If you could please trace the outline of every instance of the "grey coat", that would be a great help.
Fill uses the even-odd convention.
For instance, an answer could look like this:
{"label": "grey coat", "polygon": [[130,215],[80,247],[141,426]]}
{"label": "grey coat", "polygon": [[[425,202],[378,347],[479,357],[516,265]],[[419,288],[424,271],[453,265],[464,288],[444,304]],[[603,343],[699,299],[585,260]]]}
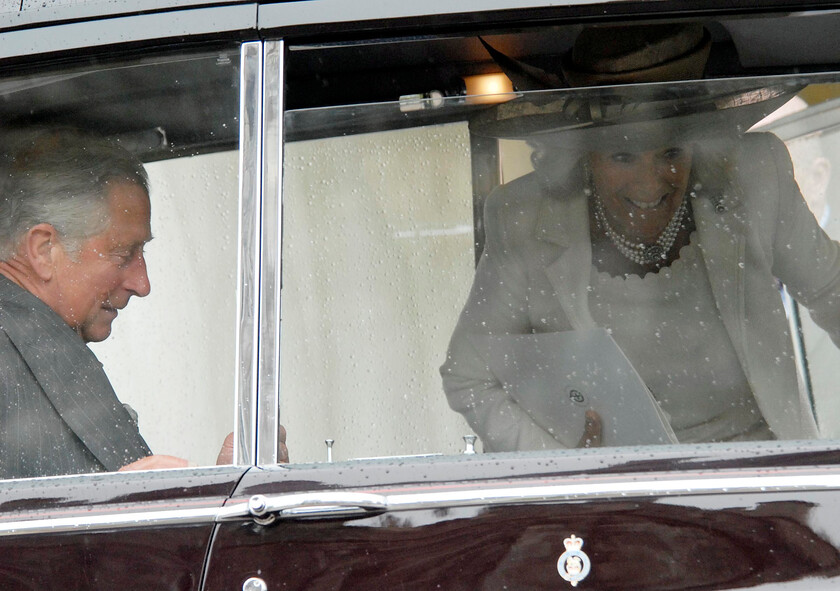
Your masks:
{"label": "grey coat", "polygon": [[[818,435],[812,409],[798,385],[788,328],[776,278],[782,281],[835,341],[840,344],[840,247],[823,232],[808,209],[793,178],[792,166],[785,146],[773,136],[748,133],[737,156],[737,185],[742,189],[725,196],[696,197],[692,202],[701,251],[719,312],[761,412],[776,436],[785,439],[811,438]],[[555,196],[532,174],[505,185],[489,198],[485,210],[486,245],[469,297],[453,335],[441,375],[450,406],[464,415],[488,451],[552,448],[562,445],[507,395],[471,343],[470,334],[524,334],[582,329],[596,326],[589,312],[587,291],[591,266],[587,197],[583,194]]]}
{"label": "grey coat", "polygon": [[11,478],[45,476],[115,470],[151,453],[139,432],[136,423],[117,398],[99,361],[74,330],[37,297],[0,275],[0,478]]}

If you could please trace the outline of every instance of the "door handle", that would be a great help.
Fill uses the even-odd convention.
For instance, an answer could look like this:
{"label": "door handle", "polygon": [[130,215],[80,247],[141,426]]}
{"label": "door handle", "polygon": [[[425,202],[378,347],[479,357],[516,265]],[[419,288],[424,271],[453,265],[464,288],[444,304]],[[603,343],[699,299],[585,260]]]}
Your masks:
{"label": "door handle", "polygon": [[278,519],[299,519],[360,518],[380,514],[388,510],[388,502],[386,496],[368,493],[324,491],[326,492],[288,494],[275,496],[253,495],[246,504],[240,503],[221,509],[218,515],[218,521],[234,520],[250,516],[256,523],[267,525]]}

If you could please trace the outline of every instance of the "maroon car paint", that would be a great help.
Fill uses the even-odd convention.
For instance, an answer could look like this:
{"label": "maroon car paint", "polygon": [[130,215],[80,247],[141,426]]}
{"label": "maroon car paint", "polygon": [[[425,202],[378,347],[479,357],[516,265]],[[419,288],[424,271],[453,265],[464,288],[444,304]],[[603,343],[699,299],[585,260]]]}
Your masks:
{"label": "maroon car paint", "polygon": [[[605,499],[571,499],[549,502],[395,511],[358,519],[279,520],[265,527],[247,519],[221,524],[215,536],[207,573],[206,591],[238,589],[249,576],[260,576],[271,589],[505,589],[553,589],[572,588],[557,573],[557,558],[565,551],[563,540],[573,533],[584,540],[584,550],[593,562],[590,575],[577,587],[581,589],[738,589],[774,582],[801,589],[840,584],[840,527],[834,525],[840,513],[835,491],[760,491],[729,493],[723,490],[701,493]],[[311,490],[342,490],[386,494],[471,490],[480,498],[482,489],[506,487],[521,488],[551,484],[651,481],[665,482],[679,477],[704,479],[729,476],[840,473],[837,450],[810,443],[802,446],[765,445],[763,454],[756,447],[657,449],[614,452],[599,450],[555,457],[507,454],[426,460],[395,460],[249,471],[230,503],[239,503],[255,493],[268,495]],[[505,480],[491,475],[517,474]]]}
{"label": "maroon car paint", "polygon": [[[0,536],[0,588],[4,591],[59,589],[70,591],[85,591],[91,589],[145,589],[181,591],[198,591],[203,567],[214,525],[212,519],[196,524],[172,522],[135,527],[119,525],[94,527],[86,530],[82,527],[93,518],[116,520],[125,515],[174,514],[182,510],[207,509],[211,511],[221,506],[234,489],[246,468],[226,468],[90,475],[16,481],[4,483],[3,496],[0,500],[0,526],[43,522],[37,531]],[[49,532],[58,519],[76,521],[80,531]]]}

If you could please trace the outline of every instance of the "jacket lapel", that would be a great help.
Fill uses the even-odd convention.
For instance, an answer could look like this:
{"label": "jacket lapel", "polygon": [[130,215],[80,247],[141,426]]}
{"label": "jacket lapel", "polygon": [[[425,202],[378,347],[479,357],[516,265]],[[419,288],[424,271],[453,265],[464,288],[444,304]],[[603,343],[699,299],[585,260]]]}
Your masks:
{"label": "jacket lapel", "polygon": [[748,245],[751,236],[761,230],[749,227],[748,216],[742,203],[735,199],[725,197],[719,200],[696,199],[693,203],[700,238],[699,243],[717,306],[736,353],[764,418],[777,437],[785,439],[814,437],[817,431],[810,405],[802,400],[793,360],[789,350],[790,341],[784,325],[780,326],[773,318],[774,312],[783,317],[779,288],[773,285],[769,262],[762,258],[763,249],[759,244]]}
{"label": "jacket lapel", "polygon": [[716,199],[699,198],[691,201],[699,238],[698,242],[717,306],[726,329],[737,353],[742,367],[747,368],[747,341],[744,334],[742,320],[745,316],[744,278],[745,268],[745,231],[743,217],[738,213],[742,206],[740,201],[732,197],[723,196]]}
{"label": "jacket lapel", "polygon": [[60,416],[82,442],[107,470],[111,471],[151,453],[128,413],[116,396],[99,361],[75,332],[38,298],[3,279],[0,288],[0,326],[7,334],[31,370],[42,389]]}
{"label": "jacket lapel", "polygon": [[589,237],[588,208],[586,195],[582,192],[563,201],[548,199],[543,201],[535,236],[539,240],[555,244],[560,247],[560,256],[545,267],[545,272],[559,299],[564,312],[575,330],[582,330],[596,327],[589,310],[588,299],[588,289],[592,255]]}

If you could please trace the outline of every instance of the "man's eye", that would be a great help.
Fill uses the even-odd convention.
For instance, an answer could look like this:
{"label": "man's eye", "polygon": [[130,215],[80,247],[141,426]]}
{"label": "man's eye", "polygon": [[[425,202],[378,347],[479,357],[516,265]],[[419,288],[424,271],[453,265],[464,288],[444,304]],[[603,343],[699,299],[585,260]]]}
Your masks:
{"label": "man's eye", "polygon": [[679,147],[673,147],[664,151],[663,154],[664,157],[669,160],[676,160],[682,157],[684,153],[683,149]]}
{"label": "man's eye", "polygon": [[631,153],[627,152],[617,152],[610,155],[610,159],[614,162],[624,164],[633,162],[635,159],[635,155]]}
{"label": "man's eye", "polygon": [[129,252],[122,252],[118,253],[112,253],[111,255],[114,260],[121,266],[125,266],[129,264],[134,258],[134,254]]}

